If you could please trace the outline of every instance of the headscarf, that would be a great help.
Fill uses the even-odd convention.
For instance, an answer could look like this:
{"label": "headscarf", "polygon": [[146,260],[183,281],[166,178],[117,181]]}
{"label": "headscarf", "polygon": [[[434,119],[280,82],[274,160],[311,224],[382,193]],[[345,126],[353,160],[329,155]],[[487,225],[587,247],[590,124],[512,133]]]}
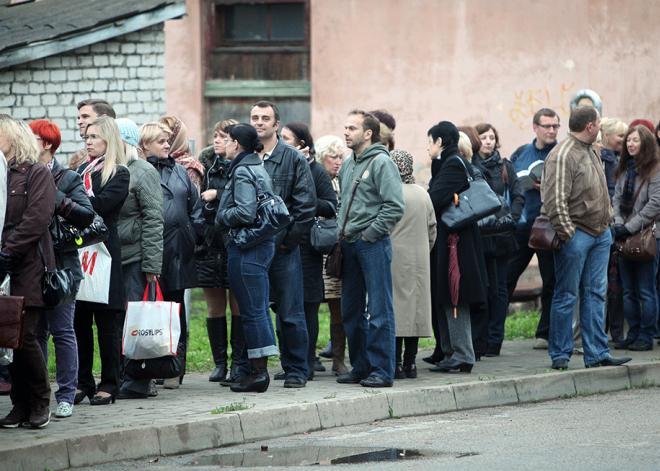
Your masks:
{"label": "headscarf", "polygon": [[413,156],[405,150],[395,149],[390,154],[392,158],[398,167],[402,182],[405,184],[415,184],[415,178],[413,175]]}
{"label": "headscarf", "polygon": [[175,123],[172,129],[172,133],[168,140],[170,147],[170,155],[174,157],[175,161],[183,166],[187,171],[192,181],[199,191],[204,180],[205,170],[203,165],[191,154],[190,149],[186,125],[178,118],[174,116]]}

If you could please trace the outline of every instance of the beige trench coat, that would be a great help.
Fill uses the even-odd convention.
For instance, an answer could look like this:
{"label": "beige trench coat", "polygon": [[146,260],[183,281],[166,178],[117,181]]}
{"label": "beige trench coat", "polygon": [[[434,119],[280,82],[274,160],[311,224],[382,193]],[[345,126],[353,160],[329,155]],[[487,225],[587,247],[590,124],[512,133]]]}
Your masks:
{"label": "beige trench coat", "polygon": [[393,297],[396,331],[396,337],[432,337],[430,275],[430,253],[436,238],[436,218],[431,200],[426,190],[415,184],[403,184],[403,193],[406,207],[404,215],[391,231],[391,237],[393,252],[392,267]]}

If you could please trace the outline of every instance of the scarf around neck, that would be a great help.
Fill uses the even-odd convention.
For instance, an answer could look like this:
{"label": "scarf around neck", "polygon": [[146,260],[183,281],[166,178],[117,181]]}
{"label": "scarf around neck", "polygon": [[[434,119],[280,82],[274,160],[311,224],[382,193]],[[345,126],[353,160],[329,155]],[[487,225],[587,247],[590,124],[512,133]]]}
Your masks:
{"label": "scarf around neck", "polygon": [[635,184],[636,168],[636,163],[634,159],[630,159],[627,163],[628,170],[624,182],[620,205],[620,209],[624,217],[627,218],[631,214],[634,203],[634,196],[633,198]]}

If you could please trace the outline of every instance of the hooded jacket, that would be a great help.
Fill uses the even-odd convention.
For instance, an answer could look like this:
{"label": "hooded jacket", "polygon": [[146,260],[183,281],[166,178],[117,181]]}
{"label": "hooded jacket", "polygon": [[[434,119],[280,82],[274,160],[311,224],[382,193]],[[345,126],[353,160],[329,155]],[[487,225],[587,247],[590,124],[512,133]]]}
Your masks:
{"label": "hooded jacket", "polygon": [[[391,158],[387,149],[379,142],[368,147],[356,158],[354,152],[341,167],[338,176],[340,184],[340,199],[338,211],[338,229],[340,233],[346,219],[347,221],[343,237],[350,243],[356,242],[362,235],[372,243],[388,233],[392,228],[403,216],[405,208],[401,179],[397,165]],[[347,214],[349,203],[356,180],[370,160],[375,156],[369,167],[363,174],[350,209],[350,214]]]}

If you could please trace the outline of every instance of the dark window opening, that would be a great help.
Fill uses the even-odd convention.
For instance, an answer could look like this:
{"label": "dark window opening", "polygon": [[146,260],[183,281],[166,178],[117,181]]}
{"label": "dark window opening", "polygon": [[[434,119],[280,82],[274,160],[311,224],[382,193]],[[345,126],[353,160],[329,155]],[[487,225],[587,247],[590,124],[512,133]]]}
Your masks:
{"label": "dark window opening", "polygon": [[250,44],[258,43],[303,45],[305,38],[305,8],[304,3],[268,3],[266,4],[243,4],[219,6],[219,17],[222,28],[221,41],[223,45]]}

